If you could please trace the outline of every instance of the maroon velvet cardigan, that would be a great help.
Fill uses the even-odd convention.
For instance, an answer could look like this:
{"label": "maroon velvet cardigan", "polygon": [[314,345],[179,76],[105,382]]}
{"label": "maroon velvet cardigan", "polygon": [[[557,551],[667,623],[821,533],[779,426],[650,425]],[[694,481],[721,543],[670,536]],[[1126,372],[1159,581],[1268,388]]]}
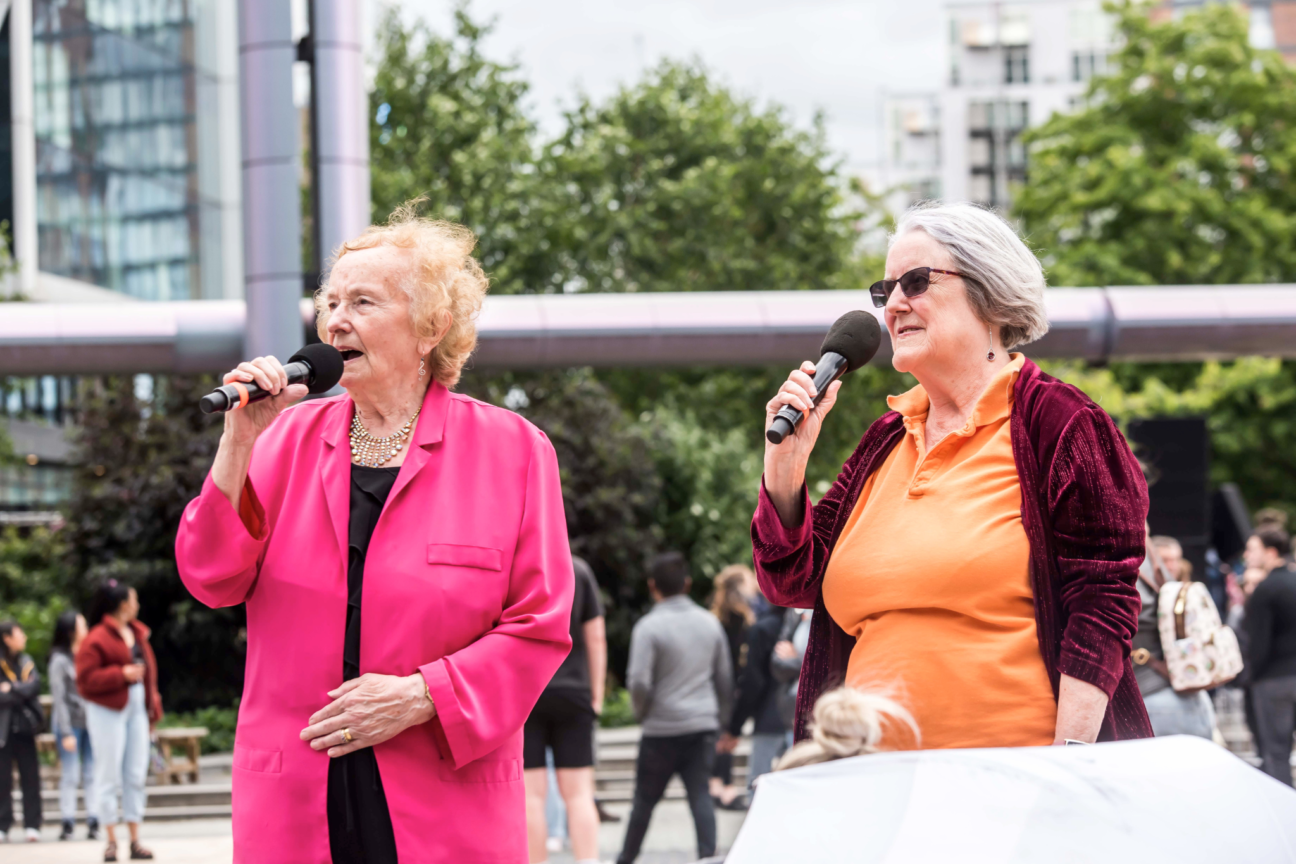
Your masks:
{"label": "maroon velvet cardigan", "polygon": [[[1152,737],[1152,730],[1128,657],[1141,605],[1135,579],[1144,554],[1148,494],[1142,471],[1112,419],[1079,390],[1047,375],[1027,359],[1016,385],[1009,430],[1022,491],[1022,518],[1030,549],[1030,569],[1040,650],[1056,697],[1061,673],[1095,685],[1108,694],[1109,702],[1099,735],[1099,741]],[[774,604],[816,610],[799,682],[795,738],[805,738],[811,710],[820,693],[843,682],[854,641],[826,612],[821,589],[824,574],[836,541],[852,512],[867,478],[876,471],[904,434],[903,418],[893,410],[880,417],[867,431],[830,490],[812,509],[803,486],[807,516],[799,527],[785,528],[762,484],[751,530],[756,571],[763,593]]]}

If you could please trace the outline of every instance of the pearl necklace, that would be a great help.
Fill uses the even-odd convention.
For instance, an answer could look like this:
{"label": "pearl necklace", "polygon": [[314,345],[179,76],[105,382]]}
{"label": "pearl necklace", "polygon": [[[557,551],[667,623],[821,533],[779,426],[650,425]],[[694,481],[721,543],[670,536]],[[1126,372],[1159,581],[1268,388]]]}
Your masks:
{"label": "pearl necklace", "polygon": [[350,434],[350,445],[354,464],[366,467],[380,467],[397,456],[404,446],[410,435],[411,429],[419,414],[420,408],[397,432],[385,438],[377,438],[366,429],[357,410],[353,417]]}

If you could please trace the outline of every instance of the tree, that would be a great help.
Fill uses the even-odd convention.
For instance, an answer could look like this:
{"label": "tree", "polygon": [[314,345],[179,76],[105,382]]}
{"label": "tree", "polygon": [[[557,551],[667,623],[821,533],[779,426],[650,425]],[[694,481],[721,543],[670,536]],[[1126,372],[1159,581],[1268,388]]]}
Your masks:
{"label": "tree", "polygon": [[1030,150],[1028,180],[1015,196],[1015,209],[1056,285],[1162,284],[1216,284],[1294,281],[1296,270],[1296,72],[1276,52],[1250,47],[1246,17],[1232,4],[1213,4],[1169,22],[1152,22],[1142,4],[1124,3],[1106,7],[1116,14],[1123,47],[1109,59],[1111,73],[1094,78],[1082,110],[1054,117],[1024,137]]}
{"label": "tree", "polygon": [[478,258],[492,277],[496,293],[522,293],[546,282],[548,254],[534,234],[559,215],[552,207],[541,213],[533,200],[540,190],[535,170],[535,124],[523,107],[529,86],[513,66],[486,59],[480,47],[491,27],[474,22],[463,4],[454,12],[454,35],[438,36],[421,22],[406,26],[395,9],[386,11],[376,32],[378,64],[370,100],[373,120],[370,130],[371,182],[374,220],[383,221],[401,203],[422,195],[427,214],[470,226],[479,236]]}
{"label": "tree", "polygon": [[[1084,108],[1070,115],[1057,115],[1025,137],[1030,148],[1029,178],[1016,197],[1015,210],[1048,269],[1051,283],[1066,285],[1156,284],[1221,284],[1296,280],[1296,73],[1277,53],[1251,47],[1246,18],[1231,4],[1210,5],[1171,21],[1153,22],[1140,4],[1108,5],[1116,15],[1123,46],[1109,61],[1110,73],[1093,79]],[[1072,364],[1058,364],[1058,373],[1092,394],[1119,420],[1158,415],[1205,414],[1211,434],[1214,482],[1237,481],[1249,505],[1280,505],[1296,515],[1296,464],[1286,456],[1296,424],[1296,363],[1250,359],[1226,364],[1115,364],[1107,370],[1086,370]]]}
{"label": "tree", "polygon": [[74,584],[71,599],[82,605],[99,582],[108,577],[121,578],[138,590],[142,620],[153,628],[152,642],[158,658],[160,686],[171,710],[190,710],[210,705],[231,705],[241,692],[245,651],[245,613],[242,606],[212,610],[195,601],[179,579],[173,550],[183,509],[200,491],[215,454],[221,430],[221,424],[197,411],[197,400],[217,383],[210,376],[153,378],[152,392],[138,390],[130,377],[86,381],[75,461],[78,467],[65,532]]}
{"label": "tree", "polygon": [[760,108],[718,84],[701,64],[664,61],[635,86],[624,88],[600,105],[585,97],[566,116],[566,130],[544,148],[539,172],[558,192],[545,198],[571,217],[548,223],[547,240],[558,253],[559,267],[549,279],[567,290],[618,291],[752,290],[864,287],[856,265],[857,214],[848,204],[848,186],[839,173],[839,162],[826,149],[822,116],[810,132],[797,130],[780,107]]}

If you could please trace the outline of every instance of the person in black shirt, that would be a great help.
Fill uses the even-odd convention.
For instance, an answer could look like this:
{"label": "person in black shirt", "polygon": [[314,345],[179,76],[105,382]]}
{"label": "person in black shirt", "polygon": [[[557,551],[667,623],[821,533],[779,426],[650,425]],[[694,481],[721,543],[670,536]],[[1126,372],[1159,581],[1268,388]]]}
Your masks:
{"label": "person in black shirt", "polygon": [[572,650],[540,697],[524,727],[523,758],[530,860],[537,863],[546,859],[547,826],[545,816],[545,802],[548,783],[546,749],[552,747],[559,790],[566,807],[572,852],[577,863],[597,860],[599,815],[594,800],[594,723],[602,710],[607,660],[604,614],[595,577],[587,562],[574,556],[575,590],[571,616]]}
{"label": "person in black shirt", "polygon": [[1250,538],[1248,552],[1266,555],[1274,565],[1266,577],[1255,589],[1245,607],[1245,628],[1258,749],[1264,772],[1288,785],[1294,785],[1290,761],[1294,728],[1296,724],[1296,572],[1290,564],[1291,542],[1286,532],[1275,528],[1264,528]]}

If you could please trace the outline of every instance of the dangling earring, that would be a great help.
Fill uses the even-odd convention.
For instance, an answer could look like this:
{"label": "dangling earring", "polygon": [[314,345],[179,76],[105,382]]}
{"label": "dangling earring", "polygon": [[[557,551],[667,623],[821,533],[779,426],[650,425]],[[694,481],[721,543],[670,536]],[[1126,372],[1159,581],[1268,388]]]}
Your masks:
{"label": "dangling earring", "polygon": [[993,328],[991,324],[988,329],[990,341],[990,348],[986,358],[988,362],[993,362],[996,356],[994,349],[994,343]]}
{"label": "dangling earring", "polygon": [[420,360],[420,364],[418,374],[420,378],[424,377],[426,373],[426,358],[421,356]]}

